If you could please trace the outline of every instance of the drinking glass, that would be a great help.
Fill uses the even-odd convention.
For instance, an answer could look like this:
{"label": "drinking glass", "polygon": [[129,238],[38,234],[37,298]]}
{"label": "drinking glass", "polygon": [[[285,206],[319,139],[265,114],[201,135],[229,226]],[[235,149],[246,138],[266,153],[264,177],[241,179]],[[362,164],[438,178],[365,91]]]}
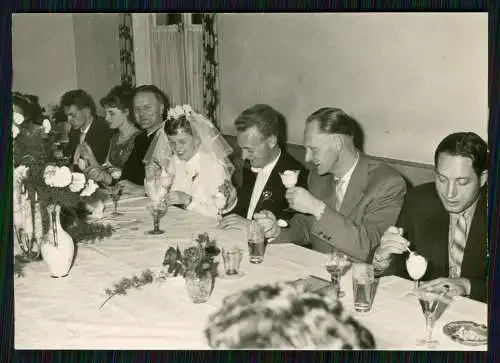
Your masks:
{"label": "drinking glass", "polygon": [[[300,170],[285,170],[284,172],[280,172],[279,174],[281,178],[283,185],[288,189],[293,187],[297,184],[299,173],[300,175]],[[295,211],[290,207],[286,207],[288,208],[283,209],[283,211],[288,212],[290,212]]]}
{"label": "drinking glass", "polygon": [[227,201],[226,198],[226,197],[222,192],[218,192],[213,196],[214,200],[214,203],[216,207],[218,212],[217,217],[218,222],[220,222],[222,218],[222,210],[225,206]]}
{"label": "drinking glass", "polygon": [[118,211],[118,202],[121,197],[123,191],[123,187],[119,184],[116,184],[109,187],[110,195],[113,202],[114,208],[114,209],[111,215],[114,216],[119,216],[124,214],[119,212]]}
{"label": "drinking glass", "polygon": [[229,276],[238,276],[240,273],[239,269],[240,265],[243,255],[243,250],[238,247],[234,247],[229,249],[223,248],[222,254],[225,270],[225,274]]}
{"label": "drinking glass", "polygon": [[413,291],[418,299],[420,305],[425,318],[426,324],[426,334],[425,338],[417,340],[417,346],[424,346],[431,349],[436,347],[440,344],[438,342],[432,338],[432,334],[436,311],[440,303],[448,303],[451,301],[450,297],[446,296],[446,290],[442,291],[427,289],[420,288]]}
{"label": "drinking glass", "polygon": [[335,292],[338,299],[345,296],[345,292],[341,290],[340,284],[341,278],[347,271],[352,264],[347,255],[343,254],[342,252],[336,251],[332,251],[330,255],[328,260],[325,265],[327,271],[330,275],[332,284]]}
{"label": "drinking glass", "polygon": [[152,201],[148,208],[150,211],[153,217],[153,221],[154,225],[153,230],[148,231],[147,234],[153,234],[151,235],[162,234],[166,232],[164,231],[159,228],[160,220],[166,215],[168,207],[167,206],[165,202],[161,201]]}
{"label": "drinking glass", "polygon": [[247,238],[249,249],[249,260],[251,263],[258,264],[262,263],[264,258],[265,246],[264,230],[260,224],[253,220],[248,226],[247,233]]}
{"label": "drinking glass", "polygon": [[366,313],[371,310],[376,287],[376,283],[375,279],[373,265],[362,263],[353,263],[352,278],[353,286],[354,308],[356,312]]}

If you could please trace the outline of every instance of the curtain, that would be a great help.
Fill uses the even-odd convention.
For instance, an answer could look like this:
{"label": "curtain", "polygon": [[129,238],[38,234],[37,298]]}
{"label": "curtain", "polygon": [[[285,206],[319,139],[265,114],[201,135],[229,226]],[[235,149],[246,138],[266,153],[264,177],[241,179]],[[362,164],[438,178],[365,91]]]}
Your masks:
{"label": "curtain", "polygon": [[218,38],[216,24],[216,14],[203,14],[202,24],[203,22],[203,31],[203,101],[205,114],[213,123],[216,127],[220,128],[219,103],[219,73],[218,48]]}
{"label": "curtain", "polygon": [[172,105],[182,104],[186,103],[186,87],[185,66],[182,28],[177,25],[171,25],[167,26],[158,26],[153,28],[152,46],[153,84],[155,85],[167,94]]}
{"label": "curtain", "polygon": [[134,52],[133,42],[132,21],[132,15],[129,13],[120,14],[119,36],[120,42],[120,58],[121,76],[121,80],[122,84],[131,85],[129,86],[135,87],[136,83],[135,73]]}

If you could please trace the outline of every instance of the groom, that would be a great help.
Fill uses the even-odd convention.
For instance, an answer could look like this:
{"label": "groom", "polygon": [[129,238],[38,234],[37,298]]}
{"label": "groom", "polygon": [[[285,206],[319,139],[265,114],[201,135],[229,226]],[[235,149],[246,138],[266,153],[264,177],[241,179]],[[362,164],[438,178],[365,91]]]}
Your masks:
{"label": "groom", "polygon": [[283,131],[286,125],[285,117],[269,105],[258,104],[243,111],[238,117],[235,122],[238,144],[242,151],[242,158],[247,162],[242,171],[242,184],[237,190],[237,204],[230,215],[224,217],[220,225],[224,229],[245,229],[254,214],[266,209],[271,211],[280,219],[289,220],[295,212],[283,212],[288,206],[285,196],[286,190],[281,180],[280,173],[286,170],[300,170],[297,186],[306,187],[308,171],[302,164],[286,152]]}
{"label": "groom", "polygon": [[143,186],[145,175],[145,167],[143,160],[156,134],[164,125],[170,104],[168,97],[159,89],[153,85],[144,85],[137,88],[134,93],[133,101],[134,113],[136,121],[143,130],[143,133],[136,137],[131,155],[123,167],[120,183],[127,194],[144,194],[144,190]]}

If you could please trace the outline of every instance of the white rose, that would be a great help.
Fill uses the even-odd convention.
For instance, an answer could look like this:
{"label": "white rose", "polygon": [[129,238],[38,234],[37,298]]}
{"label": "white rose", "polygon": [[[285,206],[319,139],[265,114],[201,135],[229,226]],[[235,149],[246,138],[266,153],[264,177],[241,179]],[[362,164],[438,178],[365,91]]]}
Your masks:
{"label": "white rose", "polygon": [[172,108],[170,108],[167,113],[167,119],[170,119],[175,117],[175,116],[174,112]]}
{"label": "white rose", "polygon": [[86,179],[84,174],[80,173],[72,173],[72,180],[70,186],[69,184],[69,189],[73,192],[79,192],[85,187]]}
{"label": "white rose", "polygon": [[174,112],[176,117],[174,118],[177,118],[184,114],[184,112],[182,106],[178,105],[176,107],[175,105]]}
{"label": "white rose", "polygon": [[25,119],[23,115],[17,112],[14,112],[13,115],[13,120],[16,125],[21,125],[24,121]]}
{"label": "white rose", "polygon": [[56,174],[53,178],[53,182],[55,187],[63,188],[71,184],[72,178],[72,174],[71,170],[67,167],[66,166],[62,166],[62,167],[57,168]]}
{"label": "white rose", "polygon": [[116,168],[111,171],[111,177],[114,179],[120,179],[122,173],[120,169]]}
{"label": "white rose", "polygon": [[185,114],[189,114],[193,113],[193,111],[190,105],[186,104],[188,105],[183,105],[183,109]]}
{"label": "white rose", "polygon": [[84,197],[86,196],[90,196],[96,191],[98,187],[97,183],[93,182],[95,181],[91,179],[89,179],[85,187],[80,194],[80,195]]}
{"label": "white rose", "polygon": [[18,135],[20,132],[19,128],[14,124],[12,126],[12,130],[13,138],[15,139]]}
{"label": "white rose", "polygon": [[48,119],[44,119],[42,125],[44,129],[44,132],[47,134],[49,134],[51,130],[51,124],[49,120]]}
{"label": "white rose", "polygon": [[54,186],[54,180],[53,182],[54,176],[55,176],[57,171],[57,167],[52,165],[49,165],[45,168],[44,173],[44,179],[45,183],[49,186]]}

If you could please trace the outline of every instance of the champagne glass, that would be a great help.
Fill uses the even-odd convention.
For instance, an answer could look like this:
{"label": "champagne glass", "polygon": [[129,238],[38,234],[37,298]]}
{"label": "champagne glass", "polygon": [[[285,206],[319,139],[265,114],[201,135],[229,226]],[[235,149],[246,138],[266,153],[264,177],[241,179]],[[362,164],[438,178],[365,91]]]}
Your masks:
{"label": "champagne glass", "polygon": [[162,201],[152,201],[148,208],[150,211],[153,217],[153,221],[154,225],[153,230],[148,231],[147,234],[156,235],[165,233],[165,231],[160,229],[159,226],[161,218],[163,218],[166,214],[168,209],[166,203]]}
{"label": "champagne glass", "polygon": [[330,275],[332,284],[336,293],[338,299],[345,296],[345,292],[341,290],[340,286],[340,282],[341,278],[347,271],[352,264],[347,255],[343,254],[342,252],[336,251],[332,251],[330,255],[328,260],[325,265],[327,271]]}
{"label": "champagne glass", "polygon": [[[288,189],[293,187],[297,184],[299,173],[300,175],[300,170],[285,170],[284,172],[280,172],[279,174],[281,178],[283,185]],[[283,211],[287,212],[291,212],[295,211],[292,208],[288,207],[284,209],[283,210]]]}
{"label": "champagne glass", "polygon": [[145,189],[146,193],[150,199],[152,203],[148,207],[153,217],[154,229],[146,233],[149,234],[162,234],[165,232],[159,229],[159,223],[161,219],[166,215],[168,209],[164,199],[167,192],[167,188],[161,183],[166,181],[159,176],[150,176],[145,179],[144,184]]}
{"label": "champagne glass", "polygon": [[113,202],[114,208],[114,209],[111,215],[114,216],[119,216],[124,214],[119,212],[118,211],[118,202],[122,195],[123,189],[122,185],[118,184],[116,184],[109,187],[110,195]]}
{"label": "champagne glass", "polygon": [[425,318],[426,324],[426,334],[425,338],[417,340],[417,346],[424,346],[431,349],[436,347],[440,344],[432,338],[432,334],[435,317],[438,306],[442,303],[448,303],[452,300],[446,294],[447,290],[440,291],[436,290],[428,289],[420,289],[415,290],[415,294],[418,299],[420,305]]}
{"label": "champagne glass", "polygon": [[214,203],[218,211],[217,216],[217,221],[220,222],[222,218],[222,210],[225,206],[227,201],[226,197],[223,192],[218,192],[213,196],[214,200]]}

